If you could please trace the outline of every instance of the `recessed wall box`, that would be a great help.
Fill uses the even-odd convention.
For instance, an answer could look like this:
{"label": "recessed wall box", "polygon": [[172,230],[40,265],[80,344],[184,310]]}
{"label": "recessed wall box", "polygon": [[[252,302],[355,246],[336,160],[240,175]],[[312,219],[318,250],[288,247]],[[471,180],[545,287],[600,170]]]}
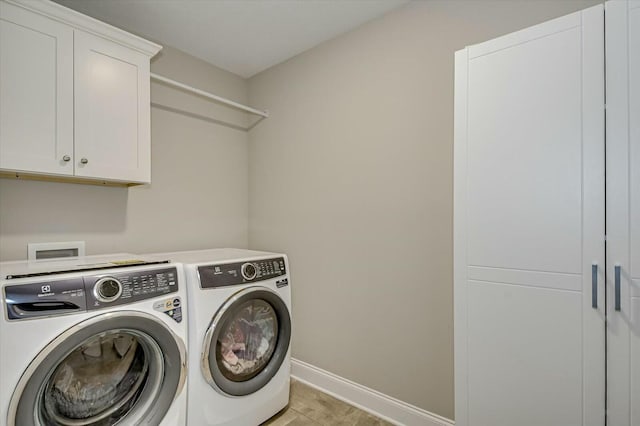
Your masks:
{"label": "recessed wall box", "polygon": [[70,242],[33,243],[28,243],[28,261],[36,260],[82,256],[85,255],[85,241],[72,241]]}

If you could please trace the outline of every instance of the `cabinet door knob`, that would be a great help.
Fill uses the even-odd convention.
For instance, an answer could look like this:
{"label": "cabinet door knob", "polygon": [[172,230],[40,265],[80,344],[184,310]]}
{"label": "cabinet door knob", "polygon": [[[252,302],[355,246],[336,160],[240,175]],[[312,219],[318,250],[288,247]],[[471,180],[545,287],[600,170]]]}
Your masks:
{"label": "cabinet door knob", "polygon": [[64,155],[62,159],[64,160],[62,161],[69,162],[71,159],[72,158],[68,155]]}
{"label": "cabinet door knob", "polygon": [[82,158],[81,161],[82,164],[86,164],[88,163],[88,159],[86,158]]}

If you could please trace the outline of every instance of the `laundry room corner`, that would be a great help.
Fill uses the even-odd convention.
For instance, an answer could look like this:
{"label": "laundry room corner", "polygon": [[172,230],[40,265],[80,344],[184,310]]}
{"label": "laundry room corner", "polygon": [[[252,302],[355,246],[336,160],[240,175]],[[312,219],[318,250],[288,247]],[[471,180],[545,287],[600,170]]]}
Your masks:
{"label": "laundry room corner", "polygon": [[[318,377],[318,368],[450,420],[454,418],[453,355],[452,215],[453,211],[453,98],[454,52],[460,48],[593,5],[595,1],[421,1],[410,3],[341,36],[320,45],[249,79],[250,104],[269,106],[271,117],[250,132],[250,249],[287,252],[292,266],[294,331],[291,350],[295,366],[312,365],[309,377]],[[334,392],[340,392],[344,382],[324,377],[323,384],[335,383]],[[418,424],[431,424],[432,416],[418,416]]]}

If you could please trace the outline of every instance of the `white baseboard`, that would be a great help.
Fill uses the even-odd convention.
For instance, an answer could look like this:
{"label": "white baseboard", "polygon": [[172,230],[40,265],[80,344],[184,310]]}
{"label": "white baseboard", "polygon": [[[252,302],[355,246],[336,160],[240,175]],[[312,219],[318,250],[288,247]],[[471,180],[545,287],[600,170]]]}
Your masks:
{"label": "white baseboard", "polygon": [[296,359],[291,359],[291,374],[293,378],[368,412],[387,421],[400,426],[454,426],[454,421],[432,413],[366,387],[304,362]]}

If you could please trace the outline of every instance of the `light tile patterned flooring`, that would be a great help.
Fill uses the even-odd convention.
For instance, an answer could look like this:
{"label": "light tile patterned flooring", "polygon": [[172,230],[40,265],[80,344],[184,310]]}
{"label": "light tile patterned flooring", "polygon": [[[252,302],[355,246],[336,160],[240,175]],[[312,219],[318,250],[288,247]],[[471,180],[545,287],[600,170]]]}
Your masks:
{"label": "light tile patterned flooring", "polygon": [[283,410],[266,422],[262,426],[346,426],[391,426],[391,424],[331,396],[321,392],[298,381],[292,379],[289,405]]}

